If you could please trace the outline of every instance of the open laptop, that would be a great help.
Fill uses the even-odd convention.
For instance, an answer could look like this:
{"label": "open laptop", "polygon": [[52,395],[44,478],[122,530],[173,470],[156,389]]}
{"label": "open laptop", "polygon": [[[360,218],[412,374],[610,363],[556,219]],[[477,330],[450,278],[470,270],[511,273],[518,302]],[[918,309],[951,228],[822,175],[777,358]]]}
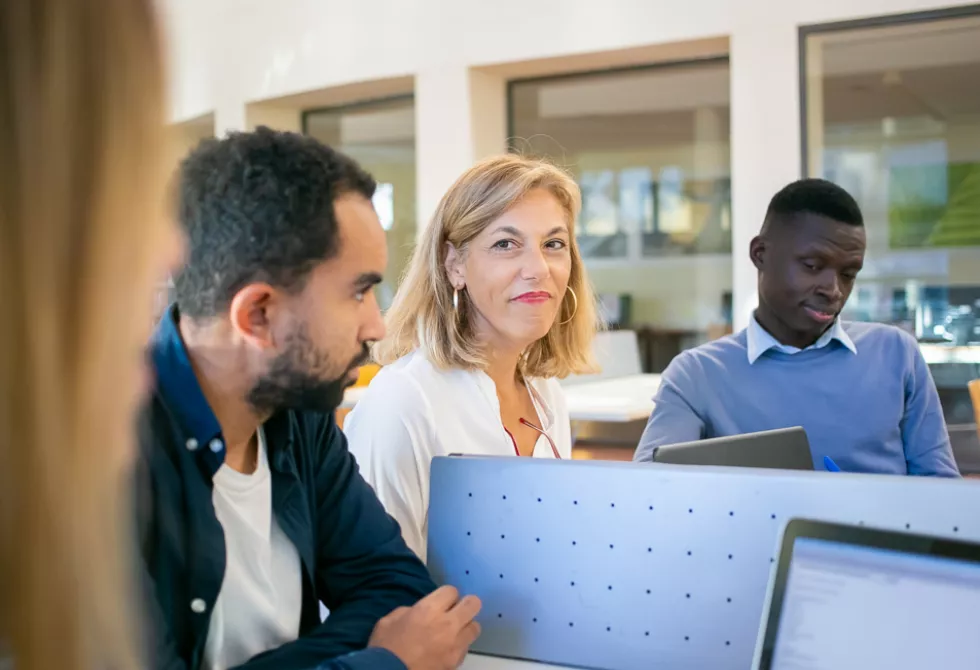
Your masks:
{"label": "open laptop", "polygon": [[659,447],[654,454],[653,461],[659,463],[750,467],[801,470],[813,470],[814,466],[807,436],[802,427],[786,428],[703,440]]}
{"label": "open laptop", "polygon": [[977,632],[977,614],[980,610],[980,545],[932,537],[806,520],[792,520],[785,529],[777,567],[770,583],[768,609],[763,618],[753,670],[963,670],[980,668],[980,636]]}

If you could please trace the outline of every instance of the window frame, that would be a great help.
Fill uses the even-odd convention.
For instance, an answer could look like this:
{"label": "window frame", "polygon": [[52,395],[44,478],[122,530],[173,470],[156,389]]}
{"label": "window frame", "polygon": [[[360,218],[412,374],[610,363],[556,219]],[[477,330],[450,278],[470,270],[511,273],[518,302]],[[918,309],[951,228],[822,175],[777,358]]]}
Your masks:
{"label": "window frame", "polygon": [[[506,83],[506,109],[507,153],[518,153],[520,148],[515,131],[514,88],[518,86],[528,84],[549,83],[572,79],[593,79],[624,74],[694,68],[701,66],[726,65],[731,79],[731,54],[720,54],[696,58],[690,58],[632,65],[574,71],[510,79]],[[632,266],[646,266],[683,265],[721,261],[731,261],[733,253],[719,252],[685,255],[651,256],[644,255],[642,231],[626,231],[626,255],[619,257],[586,257],[582,259],[587,266],[599,269],[621,267],[624,262]],[[729,160],[729,178],[731,181],[731,165]]]}
{"label": "window frame", "polygon": [[798,30],[798,73],[800,112],[801,174],[803,178],[813,177],[809,169],[809,148],[808,134],[809,128],[807,78],[808,38],[815,35],[908,25],[922,24],[964,18],[975,18],[980,16],[980,4],[960,6],[889,15],[882,15],[857,19],[817,24],[801,25]]}
{"label": "window frame", "polygon": [[[809,168],[810,150],[809,141],[808,88],[807,83],[808,37],[824,34],[839,33],[879,28],[921,25],[943,21],[962,19],[974,19],[980,16],[980,3],[959,6],[912,12],[874,16],[857,19],[798,26],[798,69],[800,141],[800,174],[805,178],[822,176],[812,174]],[[961,253],[967,249],[977,249],[967,247],[945,250],[949,253]],[[920,341],[919,346],[928,349],[947,345],[927,344]],[[980,344],[957,345],[957,347],[980,348]],[[900,253],[911,251],[908,249],[891,249],[890,253]],[[860,278],[856,290],[861,286]],[[884,322],[875,318],[876,323]]]}
{"label": "window frame", "polygon": [[406,93],[374,98],[369,98],[348,103],[304,109],[301,113],[301,133],[309,136],[309,117],[325,113],[342,114],[373,109],[401,103],[415,104],[415,92]]}
{"label": "window frame", "polygon": [[[311,136],[310,129],[310,118],[320,114],[334,114],[340,116],[345,114],[376,110],[380,111],[402,105],[411,106],[413,110],[417,109],[415,92],[411,91],[392,95],[361,99],[346,103],[308,108],[301,111],[300,133],[306,136]],[[391,299],[397,292],[401,279],[398,275],[387,277],[392,265],[390,257],[385,279],[380,287],[376,288],[377,292],[389,289]],[[419,229],[419,222],[415,213],[414,217],[415,233],[417,237]],[[417,203],[418,193],[418,182],[416,173],[416,188],[413,196]],[[384,299],[381,293],[377,293],[380,306]],[[390,305],[384,305],[383,312],[387,310]],[[417,137],[413,136],[413,142],[417,142]],[[386,236],[392,234],[387,229]],[[414,167],[417,174],[417,162]],[[416,161],[417,159],[417,143],[416,145]]]}

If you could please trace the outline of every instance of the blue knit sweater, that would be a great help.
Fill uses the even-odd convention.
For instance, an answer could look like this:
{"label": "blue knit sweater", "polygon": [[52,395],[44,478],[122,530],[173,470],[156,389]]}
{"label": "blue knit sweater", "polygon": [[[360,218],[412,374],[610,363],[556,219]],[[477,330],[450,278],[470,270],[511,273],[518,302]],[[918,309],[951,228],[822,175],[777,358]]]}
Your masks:
{"label": "blue knit sweater", "polygon": [[875,473],[958,476],[936,387],[914,338],[895,327],[871,323],[844,323],[843,328],[856,347],[856,355],[835,339],[824,347],[791,354],[769,349],[751,365],[748,361],[746,330],[682,353],[667,367],[655,399],[656,406],[636,452],[635,461],[651,461],[658,446],[801,425],[808,435],[816,469],[824,469],[823,456],[830,456],[843,471]]}

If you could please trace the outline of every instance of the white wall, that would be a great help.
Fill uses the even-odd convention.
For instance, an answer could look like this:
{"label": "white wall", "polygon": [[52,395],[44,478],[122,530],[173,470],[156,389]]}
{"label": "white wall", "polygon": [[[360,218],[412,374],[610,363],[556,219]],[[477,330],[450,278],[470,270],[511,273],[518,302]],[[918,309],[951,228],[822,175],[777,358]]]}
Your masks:
{"label": "white wall", "polygon": [[214,113],[216,131],[250,127],[249,106],[281,108],[324,99],[345,100],[413,89],[416,94],[418,221],[425,222],[451,180],[478,157],[505,149],[505,84],[507,77],[600,67],[717,52],[719,40],[731,53],[732,172],[733,178],[733,276],[736,328],[743,326],[754,301],[755,273],[747,258],[747,245],[761,222],[769,196],[800,175],[800,121],[798,68],[798,26],[970,4],[948,0],[691,0],[681,3],[658,0],[504,0],[377,0],[370,2],[318,0],[160,0],[169,41],[174,121],[182,121]]}

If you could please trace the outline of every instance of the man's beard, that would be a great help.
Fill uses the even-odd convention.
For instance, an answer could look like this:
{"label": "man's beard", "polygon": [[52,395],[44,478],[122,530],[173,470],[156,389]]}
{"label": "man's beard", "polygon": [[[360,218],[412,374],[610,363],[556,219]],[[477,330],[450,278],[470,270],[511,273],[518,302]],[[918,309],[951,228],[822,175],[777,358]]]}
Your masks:
{"label": "man's beard", "polygon": [[346,387],[350,385],[348,375],[352,369],[367,362],[370,352],[365,344],[363,350],[343,371],[339,378],[326,380],[316,375],[316,371],[330,369],[330,359],[326,352],[316,349],[309,337],[304,325],[286,340],[286,348],[272,363],[268,372],[258,380],[246,396],[246,400],[259,415],[269,415],[277,411],[287,409],[328,413],[334,412],[342,403]]}

